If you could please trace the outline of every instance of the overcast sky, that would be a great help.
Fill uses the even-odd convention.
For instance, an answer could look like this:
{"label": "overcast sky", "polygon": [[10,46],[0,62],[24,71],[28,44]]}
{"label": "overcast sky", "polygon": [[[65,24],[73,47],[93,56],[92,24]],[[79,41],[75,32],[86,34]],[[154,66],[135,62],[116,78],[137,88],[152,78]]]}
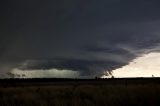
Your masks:
{"label": "overcast sky", "polygon": [[151,52],[159,52],[160,32],[160,0],[1,0],[0,7],[0,77],[6,77],[5,73],[6,73],[15,69],[23,71],[37,70],[64,70],[69,72],[72,71],[77,72],[79,76],[94,76],[102,74],[105,71],[111,71],[126,65],[134,59],[146,53]]}

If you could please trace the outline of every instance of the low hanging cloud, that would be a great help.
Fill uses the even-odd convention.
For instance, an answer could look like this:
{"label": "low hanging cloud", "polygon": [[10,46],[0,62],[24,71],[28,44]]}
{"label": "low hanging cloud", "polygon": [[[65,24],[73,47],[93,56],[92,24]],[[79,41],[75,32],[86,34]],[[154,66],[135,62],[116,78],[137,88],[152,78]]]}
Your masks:
{"label": "low hanging cloud", "polygon": [[99,75],[103,73],[101,72],[107,71],[111,71],[111,67],[115,67],[113,66],[116,65],[114,62],[100,61],[82,60],[78,60],[70,59],[72,60],[66,59],[67,60],[63,59],[59,59],[61,60],[37,60],[25,62],[24,61],[25,65],[21,65],[20,67],[17,67],[21,70],[25,70],[23,71],[28,70],[26,71],[33,70],[45,70],[43,71],[52,69],[65,70],[69,70],[76,71],[80,73],[80,76],[93,76],[91,77],[98,75],[99,73]]}
{"label": "low hanging cloud", "polygon": [[[92,46],[85,47],[83,52],[87,55],[77,55],[77,58],[67,59],[68,58],[56,59],[36,60],[29,60],[22,63],[18,68],[21,70],[45,70],[55,69],[62,70],[67,70],[78,71],[80,74],[80,76],[86,76],[91,77],[98,76],[102,75],[103,72],[107,72],[110,74],[112,74],[112,70],[119,68],[120,68],[125,65],[126,65],[135,58],[144,54],[151,52],[159,51],[159,44],[157,40],[156,39],[154,43],[154,39],[150,38],[150,40],[146,40],[143,37],[143,42],[147,42],[148,44],[145,43],[144,45],[139,42],[138,43],[135,39],[134,46],[130,47],[125,44],[118,44],[115,46],[108,47],[105,45],[96,46],[92,47]],[[133,39],[132,43],[134,41]]]}

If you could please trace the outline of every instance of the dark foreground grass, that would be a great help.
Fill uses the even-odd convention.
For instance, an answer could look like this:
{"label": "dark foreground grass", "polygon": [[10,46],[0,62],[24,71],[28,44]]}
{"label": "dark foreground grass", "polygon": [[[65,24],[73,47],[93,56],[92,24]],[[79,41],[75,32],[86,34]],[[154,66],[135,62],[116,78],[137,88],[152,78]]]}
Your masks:
{"label": "dark foreground grass", "polygon": [[9,87],[5,88],[1,87],[0,90],[0,106],[133,106],[131,105],[138,106],[136,105],[145,106],[152,106],[156,105],[158,106],[160,103],[160,85],[156,84],[134,85],[136,84],[124,85],[120,84],[122,85],[87,85],[71,86],[73,85],[67,86],[48,86],[42,87],[38,86],[26,87]]}

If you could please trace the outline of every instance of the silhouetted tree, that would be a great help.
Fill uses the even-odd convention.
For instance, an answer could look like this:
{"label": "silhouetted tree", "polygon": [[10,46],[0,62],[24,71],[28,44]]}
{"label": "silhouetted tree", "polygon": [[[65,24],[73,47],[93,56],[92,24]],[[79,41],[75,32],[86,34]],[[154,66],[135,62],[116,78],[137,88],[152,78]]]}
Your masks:
{"label": "silhouetted tree", "polygon": [[97,75],[95,78],[96,79],[98,79]]}
{"label": "silhouetted tree", "polygon": [[14,74],[11,72],[7,72],[7,75],[11,78],[15,78],[15,74]]}
{"label": "silhouetted tree", "polygon": [[24,74],[22,74],[22,78],[25,78],[27,76]]}

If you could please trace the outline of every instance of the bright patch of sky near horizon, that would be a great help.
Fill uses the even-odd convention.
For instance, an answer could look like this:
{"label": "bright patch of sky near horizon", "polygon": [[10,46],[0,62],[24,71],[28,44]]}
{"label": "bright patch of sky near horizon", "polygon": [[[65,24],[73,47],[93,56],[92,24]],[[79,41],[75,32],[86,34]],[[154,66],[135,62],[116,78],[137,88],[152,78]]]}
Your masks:
{"label": "bright patch of sky near horizon", "polygon": [[160,77],[160,53],[155,53],[157,52],[153,53],[146,54],[142,56],[135,59],[127,65],[122,67],[123,68],[120,68],[113,70],[113,76],[118,77],[152,77],[153,74],[156,77]]}
{"label": "bright patch of sky near horizon", "polygon": [[[79,73],[75,71],[67,70],[59,70],[55,69],[45,70],[38,70],[24,71],[17,69],[15,69],[11,71],[13,72],[11,73],[15,74],[15,78],[23,78],[21,77],[29,78],[77,78],[79,75]],[[24,75],[26,76],[21,76]]]}

